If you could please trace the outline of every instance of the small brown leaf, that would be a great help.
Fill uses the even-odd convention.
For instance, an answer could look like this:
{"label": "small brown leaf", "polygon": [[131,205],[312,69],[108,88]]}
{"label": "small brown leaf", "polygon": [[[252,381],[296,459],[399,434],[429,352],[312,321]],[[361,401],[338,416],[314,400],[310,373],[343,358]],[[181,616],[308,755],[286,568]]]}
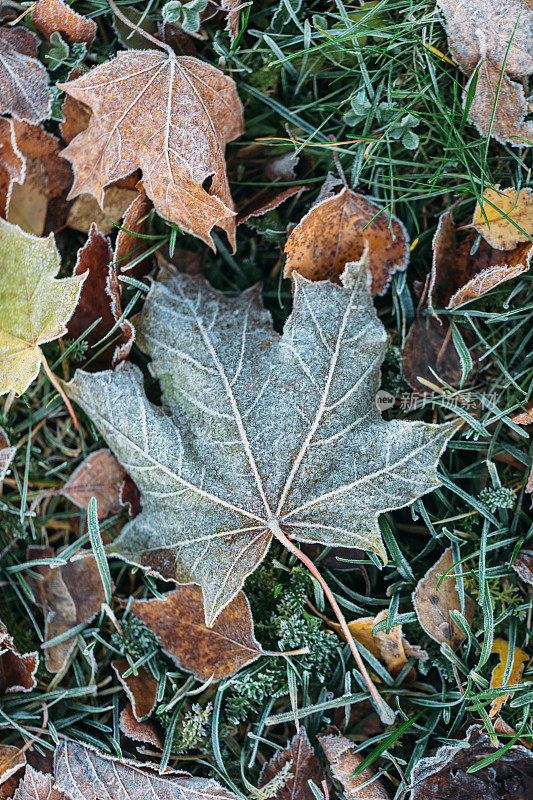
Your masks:
{"label": "small brown leaf", "polygon": [[164,600],[134,601],[130,609],[159,639],[165,652],[183,669],[191,672],[199,679],[205,681],[212,677],[217,681],[234,674],[241,668],[257,659],[263,652],[253,633],[253,622],[248,601],[243,592],[239,593],[219,615],[211,628],[206,627],[204,614],[203,597],[200,587],[193,584],[187,584],[166,595]]}
{"label": "small brown leaf", "polygon": [[137,669],[138,675],[132,673],[126,677],[123,675],[129,670],[130,665],[127,659],[120,659],[112,662],[111,665],[126,693],[131,703],[132,711],[135,718],[139,722],[149,717],[155,706],[157,693],[158,684],[156,680],[148,670],[142,666]]}
{"label": "small brown leaf", "polygon": [[[43,610],[45,617],[45,643],[82,623],[89,622],[100,610],[106,599],[97,565],[92,554],[84,554],[81,558],[77,558],[60,567],[51,567],[47,565],[36,565],[32,569],[40,575],[40,579],[27,578],[37,603]],[[70,657],[78,641],[75,635],[45,649],[45,661],[47,669],[54,674],[61,673],[68,665]],[[51,558],[56,555],[51,547],[30,546],[27,551],[27,559]]]}
{"label": "small brown leaf", "polygon": [[140,190],[124,213],[123,221],[117,235],[115,246],[114,265],[117,274],[122,274],[139,279],[143,277],[150,269],[152,265],[152,258],[149,256],[135,264],[134,268],[128,268],[132,261],[138,258],[142,252],[149,248],[151,244],[150,239],[142,238],[147,233],[147,217],[152,207],[152,203],[147,197],[141,184],[139,184]]}
{"label": "small brown leaf", "polygon": [[0,481],[2,481],[6,475],[12,460],[16,452],[16,448],[11,446],[7,435],[4,429],[0,425]]}
{"label": "small brown leaf", "polygon": [[274,187],[262,190],[245,203],[239,210],[236,220],[237,225],[244,224],[249,218],[261,216],[275,209],[291,197],[296,196],[307,188],[303,185],[299,185],[277,189]]}
{"label": "small brown leaf", "polygon": [[17,145],[12,120],[4,118],[0,118],[0,216],[6,218],[7,211],[9,204],[14,183],[23,183],[25,174],[25,160]]}
{"label": "small brown leaf", "polygon": [[198,800],[203,797],[212,800],[236,800],[235,796],[213,780],[189,775],[183,772],[172,772],[160,774],[155,765],[143,764],[130,760],[120,760],[81,743],[69,741],[61,741],[56,750],[54,764],[54,773],[57,787],[73,800],[145,800],[150,797],[159,800]]}
{"label": "small brown leaf", "polygon": [[[491,677],[490,689],[503,687],[503,681],[505,674],[509,652],[509,642],[501,638],[496,638],[493,642],[491,654],[497,654],[500,660],[493,670]],[[526,664],[530,659],[528,655],[524,651],[517,647],[514,648],[511,670],[505,684],[506,685],[514,685],[519,684]],[[514,695],[510,693],[497,697],[492,701],[489,715],[491,718],[497,715],[505,702]]]}
{"label": "small brown leaf", "polygon": [[401,368],[403,376],[412,388],[420,392],[429,392],[428,386],[418,379],[423,379],[435,385],[437,381],[432,371],[436,372],[443,381],[457,387],[462,376],[461,361],[453,343],[447,337],[449,329],[449,323],[440,324],[436,319],[428,315],[419,314],[415,319],[407,335],[403,345]]}
{"label": "small brown leaf", "polygon": [[113,454],[108,449],[102,449],[92,453],[79,465],[60,492],[77,506],[87,510],[90,499],[96,496],[99,519],[104,519],[120,512],[123,506],[120,500],[120,491],[127,474]]}
{"label": "small brown leaf", "polygon": [[[63,119],[60,125],[61,136],[64,143],[69,144],[76,136],[87,128],[91,116],[91,112],[90,108],[80,101],[73,98],[67,94],[63,103],[62,109]],[[84,70],[75,67],[69,74],[67,80],[72,81],[84,74]]]}
{"label": "small brown leaf", "polygon": [[473,726],[467,731],[466,740],[459,746],[445,746],[438,749],[434,756],[422,759],[415,766],[412,773],[411,800],[458,800],[464,798],[471,800],[526,800],[533,796],[533,755],[522,746],[514,745],[508,750],[497,757],[491,764],[472,773],[467,772],[468,768],[475,766],[484,758],[494,753],[496,749],[488,736],[481,732],[479,727]]}
{"label": "small brown leaf", "polygon": [[[453,557],[451,548],[447,548],[437,562],[427,571],[425,575],[418,583],[412,597],[415,610],[421,626],[434,641],[448,644],[454,651],[463,642],[466,637],[450,616],[452,610],[461,611],[461,604],[454,577],[455,573]],[[464,615],[469,623],[472,619],[474,608],[474,602],[466,596]],[[439,581],[446,572],[446,576],[438,586]]]}
{"label": "small brown leaf", "polygon": [[12,800],[67,800],[64,794],[57,789],[54,784],[54,779],[52,775],[43,773],[28,765],[25,772],[24,777],[19,784]]}
{"label": "small brown leaf", "polygon": [[48,41],[54,32],[59,32],[69,43],[80,43],[84,42],[90,45],[94,38],[97,29],[96,22],[77,13],[61,0],[38,0],[37,4],[32,8],[31,19],[40,34]]}
{"label": "small brown leaf", "polygon": [[524,263],[512,265],[495,265],[484,270],[473,278],[452,296],[447,307],[452,309],[472,300],[477,299],[502,283],[506,281],[519,276],[529,269],[530,264],[533,253],[533,246],[530,246]]}
{"label": "small brown leaf", "polygon": [[[347,800],[389,800],[389,796],[380,780],[376,778],[373,770],[368,767],[355,777],[353,773],[362,762],[363,756],[353,752],[354,742],[339,734],[333,733],[317,737],[327,759],[333,778],[342,785],[343,793]],[[373,781],[363,788],[359,788],[368,781]]]}
{"label": "small brown leaf", "polygon": [[22,27],[13,28],[0,26],[0,114],[10,114],[20,120],[35,124],[50,117],[50,93],[48,87],[48,75],[46,69],[37,59],[38,39],[34,34]]}
{"label": "small brown leaf", "polygon": [[276,753],[263,767],[259,780],[258,787],[263,787],[277,777],[284,768],[289,764],[289,772],[286,780],[273,796],[278,800],[316,800],[308,782],[310,780],[320,787],[324,776],[314,751],[310,744],[305,728],[301,728],[299,733],[290,741],[285,749]]}
{"label": "small brown leaf", "polygon": [[517,572],[521,579],[528,584],[533,585],[533,549],[525,547],[522,547],[519,551],[512,565],[513,569]]}
{"label": "small brown leaf", "polygon": [[26,765],[26,757],[24,752],[19,747],[12,745],[0,745],[0,784],[2,784],[12,776],[20,769]]}
{"label": "small brown leaf", "polygon": [[493,189],[488,189],[484,192],[482,204],[477,203],[472,223],[474,227],[492,247],[502,250],[512,250],[524,242],[532,248],[531,237],[533,233],[533,192],[529,189],[522,189],[518,191],[512,188],[501,190],[497,184]]}
{"label": "small brown leaf", "polygon": [[[83,336],[88,347],[82,367],[90,372],[114,368],[127,357],[132,347],[135,336],[134,328],[128,320],[124,320],[116,327],[122,315],[121,302],[121,289],[113,262],[113,251],[108,240],[93,223],[86,243],[78,252],[73,275],[80,275],[89,272],[83,286],[78,304],[68,324],[68,334],[73,340]],[[100,343],[103,338],[114,330],[106,343]],[[84,334],[99,318],[100,320],[88,334]]]}
{"label": "small brown leaf", "polygon": [[21,654],[17,649],[3,622],[0,619],[0,697],[4,694],[32,691],[36,684],[35,675],[39,661],[38,654],[34,652]]}
{"label": "small brown leaf", "polygon": [[101,232],[106,235],[114,231],[129,207],[137,196],[136,190],[113,184],[105,189],[104,194],[103,207],[101,208],[97,200],[90,194],[82,194],[75,199],[70,207],[66,223],[70,228],[85,233],[89,233],[92,223],[96,225]]}
{"label": "small brown leaf", "polygon": [[133,710],[132,704],[128,703],[121,713],[119,724],[120,730],[129,738],[135,741],[146,743],[153,745],[159,749],[163,750],[163,742],[155,725],[151,722],[137,720]]}
{"label": "small brown leaf", "polygon": [[344,187],[338,194],[327,196],[311,208],[288,237],[285,248],[286,257],[285,277],[290,277],[295,270],[304,277],[313,281],[330,279],[338,283],[347,263],[360,261],[367,244],[369,248],[368,265],[373,277],[372,293],[384,294],[394,273],[407,267],[409,252],[409,242],[407,233],[402,223],[394,216],[389,217],[386,211],[373,201]]}

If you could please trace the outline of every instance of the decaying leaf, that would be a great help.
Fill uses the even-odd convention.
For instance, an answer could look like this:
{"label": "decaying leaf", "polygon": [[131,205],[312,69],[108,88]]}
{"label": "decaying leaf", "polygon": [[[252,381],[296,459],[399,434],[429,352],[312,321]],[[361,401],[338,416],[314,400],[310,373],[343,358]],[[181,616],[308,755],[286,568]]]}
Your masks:
{"label": "decaying leaf", "polygon": [[[432,566],[418,583],[412,597],[415,610],[421,626],[435,642],[448,644],[454,651],[465,640],[465,635],[450,616],[450,611],[461,611],[461,602],[456,585],[454,563],[452,549],[447,548],[437,562]],[[464,614],[468,622],[473,618],[474,604],[470,597],[465,596],[465,603]],[[448,576],[441,581],[442,575]]]}
{"label": "decaying leaf", "polygon": [[[357,776],[352,775],[364,758],[357,753],[353,752],[354,743],[342,735],[334,733],[317,737],[323,750],[330,768],[333,778],[342,785],[344,796],[349,800],[389,800],[389,796],[384,787],[371,768],[366,768]],[[359,788],[368,781],[372,781],[366,787]]]}
{"label": "decaying leaf", "polygon": [[16,452],[16,448],[11,446],[7,434],[4,429],[0,426],[0,481],[2,481],[6,475],[12,460]]}
{"label": "decaying leaf", "polygon": [[533,585],[533,549],[525,547],[522,547],[519,551],[512,565],[515,570],[523,581],[529,584]]}
{"label": "decaying leaf", "polygon": [[498,185],[493,189],[488,189],[484,192],[482,204],[477,203],[472,224],[475,228],[493,248],[506,251],[515,249],[520,243],[526,242],[531,245],[530,238],[533,234],[533,192],[528,189],[518,190],[511,188],[501,190]]}
{"label": "decaying leaf", "polygon": [[[102,206],[104,187],[140,168],[143,173],[144,187],[160,215],[213,246],[210,232],[215,224],[226,230],[233,247],[235,236],[234,210],[226,174],[224,150],[226,144],[243,133],[242,109],[233,80],[212,66],[189,57],[177,57],[173,54],[147,50],[121,52],[111,61],[96,67],[86,74],[61,86],[72,97],[82,102],[93,111],[88,127],[69,144],[63,154],[73,165],[75,176],[71,197],[84,192],[93,194]],[[207,191],[204,186],[209,179],[211,184]]]}
{"label": "decaying leaf", "polygon": [[[140,190],[124,214],[122,223],[117,235],[115,246],[114,264],[117,274],[124,274],[131,277],[138,278],[143,277],[153,264],[150,256],[140,261],[136,260],[151,245],[150,240],[142,237],[146,235],[147,229],[147,218],[152,208],[152,203],[147,197],[141,184],[139,184]],[[130,266],[135,259],[137,262],[134,266]]]}
{"label": "decaying leaf", "polygon": [[84,42],[90,45],[94,38],[97,29],[96,22],[77,13],[62,0],[38,0],[31,12],[31,19],[40,34],[48,41],[53,33],[57,31],[69,42],[74,43]]}
{"label": "decaying leaf", "polygon": [[[34,594],[35,602],[43,609],[45,618],[45,643],[82,623],[89,622],[100,610],[105,600],[105,595],[96,561],[91,554],[83,554],[80,558],[69,560],[67,564],[57,567],[46,565],[35,566],[31,569],[39,574],[40,579],[29,578],[28,580]],[[45,649],[45,660],[48,671],[52,673],[61,673],[68,665],[69,658],[76,646],[77,636],[75,635]],[[30,546],[27,551],[28,560],[55,557],[55,552],[51,547]]]}
{"label": "decaying leaf", "polygon": [[132,707],[132,713],[137,721],[141,721],[149,717],[155,706],[158,684],[156,680],[150,672],[142,666],[137,668],[137,675],[132,673],[125,677],[125,673],[130,669],[130,665],[127,659],[121,659],[112,662],[111,666],[115,672],[129,699]]}
{"label": "decaying leaf", "polygon": [[66,796],[56,788],[54,784],[54,779],[52,775],[35,769],[30,765],[28,765],[23,778],[19,784],[12,800],[67,800]]}
{"label": "decaying leaf", "polygon": [[[87,128],[91,116],[91,112],[90,108],[80,101],[75,99],[67,94],[62,105],[62,111],[63,119],[60,123],[61,138],[65,144],[69,144],[76,136]],[[68,74],[68,81],[72,81],[84,74],[83,70],[76,68]]]}
{"label": "decaying leaf", "polygon": [[85,276],[78,276],[59,279],[54,278],[60,267],[60,257],[52,235],[42,240],[24,232],[18,227],[0,219],[0,316],[2,323],[0,334],[0,395],[12,390],[18,395],[22,394],[38,374],[42,357],[40,344],[56,339],[66,333],[65,325],[72,314],[77,303]]}
{"label": "decaying leaf", "polygon": [[[401,624],[394,626],[389,633],[385,631],[378,631],[373,634],[373,628],[388,616],[386,608],[374,617],[359,618],[348,623],[349,628],[355,640],[364,646],[372,655],[383,663],[392,676],[397,676],[407,664],[410,656],[423,660],[427,659],[427,653],[420,648],[410,645],[403,636]],[[329,623],[341,636],[345,638],[340,627],[337,623]],[[416,677],[413,670],[411,677]]]}
{"label": "decaying leaf", "polygon": [[48,87],[48,77],[46,69],[37,59],[38,39],[34,34],[22,27],[13,28],[5,26],[0,28],[0,114],[10,114],[18,119],[37,124],[50,116],[50,93]]}
{"label": "decaying leaf", "polygon": [[17,650],[11,637],[2,621],[0,619],[0,696],[11,693],[32,691],[36,684],[35,674],[39,663],[38,654],[34,652],[22,654]]}
{"label": "decaying leaf", "polygon": [[121,761],[78,742],[61,741],[56,750],[54,762],[54,774],[57,788],[62,791],[72,800],[146,800],[149,796],[163,800],[198,800],[203,797],[212,800],[235,800],[235,796],[215,781],[211,779],[201,778],[182,772],[174,772],[159,774],[157,767],[126,760]]}
{"label": "decaying leaf", "polygon": [[319,788],[324,777],[317,758],[313,749],[310,744],[305,728],[301,728],[298,734],[290,741],[285,749],[276,753],[264,766],[261,773],[258,785],[260,789],[275,779],[284,769],[288,771],[286,779],[274,795],[275,800],[316,800],[308,782],[311,779]]}
{"label": "decaying leaf", "polygon": [[120,730],[129,738],[135,741],[150,744],[162,750],[164,744],[158,731],[154,724],[149,721],[140,721],[136,719],[133,709],[132,704],[128,703],[121,713],[119,722]]}
{"label": "decaying leaf", "polygon": [[69,164],[60,157],[61,147],[57,138],[45,131],[41,126],[15,121],[14,129],[17,146],[25,160],[26,167],[22,183],[14,183],[8,211],[8,221],[18,225],[27,232],[39,236],[51,231],[64,224],[67,213],[66,197],[72,184],[72,171]]}
{"label": "decaying leaf", "polygon": [[248,601],[243,592],[239,592],[219,615],[211,628],[206,627],[202,594],[200,587],[190,584],[181,587],[165,596],[165,600],[133,601],[131,611],[158,637],[163,649],[181,668],[191,672],[199,679],[205,681],[211,678],[218,681],[235,673],[244,666],[256,660],[263,652],[254,635],[252,618]]}
{"label": "decaying leaf", "polygon": [[244,204],[239,210],[236,221],[237,226],[242,224],[251,218],[261,216],[278,207],[288,199],[302,192],[306,187],[302,185],[296,185],[283,188],[268,187],[259,192]]}
{"label": "decaying leaf", "polygon": [[[82,336],[87,345],[84,361],[84,366],[92,371],[113,368],[127,357],[132,347],[135,336],[135,331],[131,323],[124,319],[119,323],[122,315],[121,302],[121,289],[113,261],[113,251],[109,241],[97,228],[93,222],[86,243],[78,252],[73,275],[88,275],[82,288],[79,301],[67,327],[70,338],[77,339]],[[99,318],[100,320],[87,334],[85,333]],[[102,339],[110,334],[107,343],[101,343]]]}
{"label": "decaying leaf", "polygon": [[12,745],[0,745],[0,784],[2,784],[18,771],[26,765],[26,757],[19,747]]}
{"label": "decaying leaf", "polygon": [[202,588],[208,626],[238,593],[244,581],[265,556],[273,536],[371,550],[387,559],[377,520],[380,512],[405,506],[439,484],[435,466],[457,424],[435,425],[397,420],[384,422],[374,404],[380,366],[387,348],[387,336],[372,304],[366,269],[361,265],[348,265],[341,286],[328,282],[310,282],[295,272],[294,306],[281,338],[274,330],[256,287],[232,299],[212,289],[204,279],[166,272],[152,287],[136,326],[141,348],[151,355],[153,372],[161,379],[164,409],[151,405],[145,397],[141,370],[125,361],[113,372],[90,374],[78,370],[66,391],[84,408],[141,491],[143,512],[123,530],[110,549],[118,556],[180,583],[198,583]]}
{"label": "decaying leaf", "polygon": [[96,199],[91,194],[82,194],[73,201],[68,213],[67,226],[87,234],[94,223],[105,236],[114,231],[127,210],[136,197],[138,192],[130,188],[114,184],[109,186],[104,191],[102,208]]}
{"label": "decaying leaf", "polygon": [[[509,642],[501,638],[496,638],[493,642],[491,654],[497,654],[500,660],[493,670],[491,677],[490,689],[504,686],[503,680],[504,680],[509,653]],[[517,647],[514,648],[511,670],[504,685],[514,685],[519,684],[526,664],[530,659],[528,655],[524,651]],[[501,708],[506,701],[513,696],[513,692],[499,696],[492,701],[489,716],[494,717],[498,714]]]}
{"label": "decaying leaf", "polygon": [[114,455],[105,448],[92,453],[78,466],[60,492],[77,506],[86,510],[92,497],[96,498],[99,519],[104,519],[120,512],[123,507],[120,497],[121,488],[126,478],[127,474]]}
{"label": "decaying leaf", "polygon": [[296,272],[312,281],[329,279],[339,281],[346,264],[361,259],[367,245],[369,250],[368,266],[372,275],[372,293],[381,294],[385,292],[394,273],[407,267],[409,251],[408,235],[402,223],[394,216],[389,217],[388,213],[373,200],[343,187],[339,193],[327,195],[313,206],[288,237],[285,248],[286,257],[285,278]]}
{"label": "decaying leaf", "polygon": [[12,120],[4,118],[0,118],[0,216],[5,218],[9,204],[14,183],[23,183],[25,174],[25,160],[17,145]]}
{"label": "decaying leaf", "polygon": [[411,800],[457,800],[464,797],[470,800],[502,800],[506,798],[520,800],[526,800],[533,795],[533,754],[520,745],[514,745],[490,764],[472,773],[467,773],[467,769],[492,754],[496,749],[488,736],[481,732],[479,727],[473,726],[467,731],[466,740],[463,746],[445,746],[438,749],[434,756],[422,759],[415,766],[412,774],[411,791]]}

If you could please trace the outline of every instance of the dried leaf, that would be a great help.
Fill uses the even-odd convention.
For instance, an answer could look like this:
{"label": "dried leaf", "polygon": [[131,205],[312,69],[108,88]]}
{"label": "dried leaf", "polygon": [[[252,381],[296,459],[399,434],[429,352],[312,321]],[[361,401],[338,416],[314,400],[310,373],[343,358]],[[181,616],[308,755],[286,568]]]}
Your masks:
{"label": "dried leaf", "polygon": [[475,228],[493,248],[504,250],[512,250],[525,241],[531,248],[531,237],[533,233],[533,192],[528,189],[518,190],[511,188],[501,190],[497,184],[494,189],[487,189],[483,195],[483,203],[477,203],[472,224]]}
{"label": "dried leaf", "polygon": [[11,745],[0,745],[0,786],[18,771],[26,765],[26,757],[24,752],[19,747]]}
{"label": "dried leaf", "polygon": [[[135,336],[134,328],[128,320],[124,320],[116,327],[122,315],[121,302],[121,290],[113,261],[113,252],[108,239],[101,233],[93,222],[86,243],[78,252],[73,275],[88,274],[83,286],[78,304],[68,324],[68,335],[73,339],[78,339],[82,334],[88,346],[83,365],[91,371],[113,368],[127,357],[132,347]],[[100,320],[87,335],[85,331],[99,319]],[[102,344],[101,340],[111,333],[107,343]]]}
{"label": "dried leaf", "polygon": [[127,659],[120,659],[112,662],[111,665],[115,672],[131,703],[133,715],[137,721],[141,721],[147,718],[153,710],[156,702],[158,683],[149,671],[142,666],[137,669],[137,675],[132,673],[125,678],[125,673],[130,669],[130,665]]}
{"label": "dried leaf", "polygon": [[24,180],[26,163],[24,158],[17,145],[12,120],[4,118],[0,118],[0,216],[5,219],[10,200],[14,182],[21,184]]}
{"label": "dried leaf", "polygon": [[143,512],[124,529],[111,548],[116,555],[180,583],[196,583],[202,586],[208,626],[238,593],[244,581],[265,556],[273,535],[283,539],[284,532],[296,540],[369,549],[386,558],[377,520],[380,512],[405,506],[437,485],[436,464],[457,423],[439,425],[382,419],[374,402],[380,366],[387,347],[387,336],[372,304],[366,270],[360,265],[348,265],[343,287],[327,282],[310,282],[295,272],[294,308],[281,338],[275,331],[256,288],[230,299],[212,289],[204,279],[168,273],[152,285],[142,313],[135,318],[140,346],[151,355],[153,372],[161,377],[164,409],[152,405],[146,400],[141,370],[126,362],[111,373],[77,373],[66,391],[84,408],[142,492]]}
{"label": "dried leaf", "polygon": [[428,381],[434,385],[438,382],[435,377],[434,372],[445,382],[453,386],[458,386],[462,376],[461,361],[453,343],[449,337],[449,323],[440,324],[436,319],[428,315],[418,314],[415,319],[403,343],[401,368],[403,377],[416,392],[429,392],[428,386],[421,381]]}
{"label": "dried leaf", "polygon": [[4,429],[0,426],[0,481],[2,481],[6,475],[12,460],[16,452],[16,448],[11,446],[7,434]]}
{"label": "dried leaf", "polygon": [[[499,663],[493,670],[491,678],[490,688],[499,688],[504,686],[503,680],[505,676],[506,667],[509,653],[509,643],[501,638],[496,638],[493,642],[491,654],[497,654],[500,659]],[[511,671],[504,685],[514,685],[519,684],[526,664],[529,660],[529,656],[524,651],[515,646],[514,650]],[[510,693],[499,696],[492,701],[489,716],[493,717],[497,715],[503,705],[514,693]]]}
{"label": "dried leaf", "polygon": [[502,283],[519,276],[529,269],[530,264],[533,253],[533,246],[530,246],[523,263],[512,265],[495,265],[484,270],[473,278],[451,297],[447,307],[451,309],[455,308],[467,302],[477,299]]}
{"label": "dried leaf", "polygon": [[0,697],[4,694],[32,691],[36,684],[35,674],[39,663],[38,654],[34,652],[21,654],[17,649],[3,622],[0,619]]}
{"label": "dried leaf", "polygon": [[288,237],[285,248],[286,257],[285,278],[296,272],[312,281],[328,279],[339,281],[346,264],[361,259],[367,244],[369,248],[368,266],[372,274],[372,293],[381,294],[385,292],[394,273],[407,267],[409,251],[408,235],[402,223],[395,217],[391,216],[374,201],[344,187],[338,194],[327,196],[311,208]]}
{"label": "dried leaf", "polygon": [[[349,800],[389,800],[389,796],[379,778],[375,778],[375,774],[371,768],[367,768],[354,778],[353,773],[362,762],[363,756],[353,752],[354,743],[342,735],[334,733],[322,736],[318,736],[318,740],[323,750],[329,765],[333,778],[342,785],[344,796]],[[365,788],[360,788],[363,784],[372,780]]]}
{"label": "dried leaf", "polygon": [[269,187],[259,192],[244,204],[240,209],[237,216],[236,223],[238,225],[242,224],[252,217],[262,216],[270,211],[275,209],[288,199],[304,191],[306,187],[302,185],[297,185],[283,188]]}
{"label": "dried leaf", "polygon": [[37,59],[38,39],[34,34],[22,27],[13,28],[0,26],[0,114],[10,114],[19,119],[31,123],[37,123],[48,118],[50,114],[50,93],[48,87],[48,76],[45,68]]}
{"label": "dried leaf", "polygon": [[[69,144],[76,136],[87,128],[91,115],[91,109],[83,103],[66,94],[62,107],[63,120],[60,124],[61,137],[65,144]],[[85,74],[84,70],[75,67],[68,75],[68,81],[71,81]]]}
{"label": "dried leaf", "polygon": [[264,766],[260,776],[258,785],[260,789],[275,779],[284,768],[289,770],[288,777],[274,795],[275,800],[316,800],[308,782],[310,780],[320,787],[324,777],[314,751],[310,744],[305,728],[301,728],[299,733],[290,741],[285,749],[276,753]]}
{"label": "dried leaf", "polygon": [[[59,567],[51,567],[47,565],[35,565],[32,569],[40,575],[40,580],[27,578],[37,603],[43,610],[45,617],[45,643],[82,623],[89,622],[100,610],[106,599],[98,567],[92,554],[84,554]],[[55,674],[60,673],[68,666],[69,659],[77,644],[77,636],[75,635],[45,649],[45,661],[48,671]],[[56,555],[51,547],[30,546],[27,551],[27,560],[52,558]]]}
{"label": "dried leaf", "polygon": [[68,800],[55,786],[53,776],[39,771],[28,765],[25,772],[24,777],[19,784],[14,796],[14,800]]}
{"label": "dried leaf", "polygon": [[[177,57],[172,54],[147,50],[121,52],[111,61],[94,68],[87,74],[60,86],[72,97],[85,103],[93,111],[88,128],[72,141],[63,154],[73,165],[75,176],[71,197],[83,192],[93,194],[102,206],[104,186],[140,168],[143,172],[144,187],[160,215],[213,246],[210,231],[217,224],[225,230],[234,247],[235,229],[234,212],[226,172],[224,149],[227,143],[243,133],[242,109],[233,80],[212,66],[189,57]],[[212,182],[207,192],[203,185],[209,178]]]}
{"label": "dried leaf", "polygon": [[193,777],[184,772],[159,774],[157,767],[143,764],[130,760],[120,760],[77,742],[61,741],[56,750],[54,764],[54,772],[57,787],[73,800],[146,800],[149,796],[161,800],[198,800],[205,797],[211,800],[235,800],[235,796],[212,779]]}
{"label": "dried leaf", "polygon": [[135,716],[131,703],[128,703],[121,713],[119,724],[120,729],[126,736],[135,741],[150,744],[162,750],[164,744],[154,724],[146,721],[138,721]]}
{"label": "dried leaf", "polygon": [[70,43],[79,43],[84,42],[90,45],[96,33],[97,27],[95,22],[77,13],[62,0],[38,0],[31,13],[31,19],[40,34],[48,41],[53,33],[57,31]]}
{"label": "dried leaf", "polygon": [[85,275],[59,279],[54,278],[60,267],[60,258],[52,235],[43,240],[24,232],[18,227],[0,219],[0,316],[2,323],[0,334],[0,395],[12,390],[18,395],[22,394],[36,377],[40,368],[42,355],[39,345],[53,340],[67,333],[65,325],[76,307]]}
{"label": "dried leaf", "polygon": [[[349,628],[355,640],[364,646],[373,656],[384,664],[391,675],[397,676],[408,662],[409,656],[413,656],[425,661],[428,657],[425,651],[410,645],[403,637],[401,625],[394,626],[389,633],[385,631],[378,631],[373,634],[373,628],[388,616],[386,608],[374,617],[359,618],[348,623]],[[340,625],[336,623],[328,623],[344,638]],[[413,670],[412,678],[415,677]]]}
{"label": "dried leaf", "polygon": [[475,726],[471,726],[467,732],[466,741],[459,746],[445,746],[438,749],[434,756],[422,759],[415,765],[412,775],[411,800],[458,800],[463,797],[469,800],[502,800],[506,798],[520,800],[526,800],[533,795],[533,755],[523,747],[514,745],[489,765],[472,773],[467,772],[468,768],[476,765],[482,759],[492,754],[496,749],[488,737]]}
{"label": "dried leaf", "polygon": [[89,232],[94,223],[101,232],[106,235],[114,231],[128,209],[137,196],[137,192],[132,189],[112,184],[104,192],[103,208],[91,194],[82,194],[75,199],[70,207],[66,223],[75,230],[85,233]]}
{"label": "dried leaf", "polygon": [[519,551],[512,565],[515,570],[523,581],[529,584],[533,585],[533,549],[524,547],[522,547]]}
{"label": "dried leaf", "polygon": [[167,594],[165,600],[133,601],[131,611],[158,637],[163,649],[181,668],[191,672],[200,680],[205,681],[211,679],[217,681],[234,674],[240,669],[258,658],[262,650],[254,635],[252,618],[248,601],[242,591],[222,610],[211,628],[206,627],[202,594],[198,586],[189,584]]}
{"label": "dried leaf", "polygon": [[152,265],[152,260],[150,256],[138,262],[134,267],[130,267],[131,263],[139,257],[152,244],[150,240],[142,237],[147,234],[147,217],[152,208],[152,202],[147,198],[141,183],[140,190],[125,212],[122,223],[117,235],[115,246],[114,264],[117,274],[122,274],[139,279],[143,277],[150,269]]}
{"label": "dried leaf", "polygon": [[123,507],[120,497],[120,490],[127,476],[126,472],[112,453],[105,448],[92,453],[78,466],[60,492],[77,506],[86,510],[92,497],[96,498],[99,519],[104,519],[120,512]]}
{"label": "dried leaf", "polygon": [[[421,626],[434,641],[448,644],[454,651],[464,641],[465,636],[450,615],[451,610],[461,611],[461,604],[454,577],[448,577],[455,575],[454,562],[451,548],[447,548],[439,559],[426,573],[418,583],[412,597],[415,610]],[[465,604],[464,615],[469,623],[472,619],[474,608],[473,600],[465,596]],[[444,574],[448,575],[441,582],[439,587],[439,581]]]}

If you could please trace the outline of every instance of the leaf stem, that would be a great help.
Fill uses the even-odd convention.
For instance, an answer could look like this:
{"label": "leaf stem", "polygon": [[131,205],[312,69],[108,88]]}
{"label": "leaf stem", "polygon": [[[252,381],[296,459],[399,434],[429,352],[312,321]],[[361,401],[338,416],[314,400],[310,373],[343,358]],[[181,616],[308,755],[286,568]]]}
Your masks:
{"label": "leaf stem", "polygon": [[71,404],[60,383],[51,370],[44,355],[41,350],[41,359],[43,368],[48,378],[63,400],[76,429],[79,430],[79,425],[75,413]]}
{"label": "leaf stem", "polygon": [[114,14],[126,25],[151,42],[167,51],[170,55],[174,57],[175,53],[169,45],[157,39],[130,20],[121,12],[113,0],[108,0],[109,5]]}
{"label": "leaf stem", "polygon": [[376,709],[382,722],[389,725],[393,723],[395,718],[395,713],[388,705],[380,695],[365,666],[344,616],[331,590],[315,565],[282,531],[276,519],[270,522],[270,528],[277,539],[294,555],[303,563],[320,584],[333,610],[359,669],[367,686]]}

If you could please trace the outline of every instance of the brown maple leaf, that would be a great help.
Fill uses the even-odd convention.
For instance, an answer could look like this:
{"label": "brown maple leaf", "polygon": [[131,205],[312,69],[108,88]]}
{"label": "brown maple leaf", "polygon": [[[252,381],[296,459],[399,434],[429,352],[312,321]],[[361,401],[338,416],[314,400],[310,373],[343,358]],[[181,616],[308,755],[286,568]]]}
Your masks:
{"label": "brown maple leaf", "polygon": [[12,120],[5,118],[0,118],[0,216],[5,218],[9,204],[14,182],[21,184],[24,180],[26,162],[17,145]]}
{"label": "brown maple leaf", "polygon": [[77,13],[61,0],[39,0],[32,9],[31,16],[32,21],[41,35],[48,41],[54,32],[59,32],[69,43],[79,43],[84,42],[90,45],[96,33],[97,27],[95,22]]}
{"label": "brown maple leaf", "polygon": [[301,728],[298,734],[290,741],[285,749],[276,753],[263,767],[260,777],[258,787],[263,788],[281,776],[286,777],[274,795],[275,800],[315,800],[315,796],[309,784],[310,779],[319,787],[324,779],[324,775],[320,766],[316,755],[310,743],[305,728]]}
{"label": "brown maple leaf", "polygon": [[190,57],[177,57],[170,49],[165,53],[150,50],[121,52],[112,60],[93,69],[89,73],[60,86],[72,97],[86,104],[92,112],[88,127],[71,142],[62,155],[73,164],[75,175],[71,198],[83,192],[93,194],[102,205],[104,186],[141,168],[146,193],[153,201],[158,213],[187,232],[199,237],[214,247],[210,233],[215,224],[225,230],[233,247],[235,238],[234,210],[227,178],[224,151],[226,143],[243,133],[242,109],[233,80],[212,66]]}
{"label": "brown maple leaf", "polygon": [[0,114],[10,114],[19,119],[32,123],[37,123],[50,117],[50,96],[47,71],[37,59],[38,38],[25,28],[0,27]]}

